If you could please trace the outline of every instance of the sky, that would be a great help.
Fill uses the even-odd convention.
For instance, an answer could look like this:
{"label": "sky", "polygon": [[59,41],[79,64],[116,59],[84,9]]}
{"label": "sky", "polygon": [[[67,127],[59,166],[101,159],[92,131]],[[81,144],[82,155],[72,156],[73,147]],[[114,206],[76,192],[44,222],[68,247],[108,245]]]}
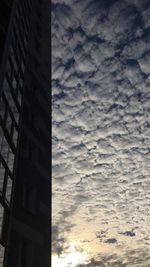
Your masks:
{"label": "sky", "polygon": [[52,177],[52,230],[53,234],[52,255],[52,267],[141,267],[150,267],[150,128],[150,0],[52,0]]}

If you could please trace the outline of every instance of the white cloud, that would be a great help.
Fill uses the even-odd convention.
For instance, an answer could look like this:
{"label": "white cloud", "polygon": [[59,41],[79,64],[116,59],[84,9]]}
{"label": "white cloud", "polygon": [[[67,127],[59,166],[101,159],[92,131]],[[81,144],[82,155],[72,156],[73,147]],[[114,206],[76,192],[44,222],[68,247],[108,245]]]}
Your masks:
{"label": "white cloud", "polygon": [[[90,222],[93,226],[95,233],[102,228],[108,228],[105,238],[101,238],[103,243],[113,238],[117,240],[116,244],[120,252],[120,258],[110,258],[106,262],[113,264],[113,260],[118,260],[115,266],[138,266],[145,267],[148,262],[141,262],[141,257],[139,253],[139,249],[143,252],[146,247],[149,254],[150,234],[148,223],[150,216],[149,208],[150,202],[149,174],[150,170],[150,148],[149,106],[150,93],[149,88],[150,84],[149,67],[149,33],[147,29],[149,16],[148,1],[135,0],[131,2],[127,0],[121,1],[110,1],[110,5],[104,1],[89,0],[85,1],[74,0],[75,1],[54,1],[52,22],[53,36],[52,50],[53,58],[52,70],[53,118],[53,186],[55,209],[54,223],[60,227],[60,231],[66,236],[82,222]],[[135,229],[136,235],[132,237],[120,234],[131,230]],[[128,256],[133,247],[133,257]]]}
{"label": "white cloud", "polygon": [[142,71],[146,74],[149,74],[150,72],[150,53],[145,54],[140,60],[139,58],[139,63]]}

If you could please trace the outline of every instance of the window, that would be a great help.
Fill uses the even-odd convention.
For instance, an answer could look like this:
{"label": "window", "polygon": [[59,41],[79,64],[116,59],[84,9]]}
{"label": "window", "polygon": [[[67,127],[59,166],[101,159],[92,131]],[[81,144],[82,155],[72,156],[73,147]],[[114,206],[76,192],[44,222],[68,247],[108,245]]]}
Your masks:
{"label": "window", "polygon": [[10,173],[13,173],[14,161],[14,157],[15,157],[13,153],[10,151],[8,158],[8,162],[7,162],[9,170],[12,172]]}
{"label": "window", "polygon": [[9,135],[11,131],[12,120],[9,112],[8,114],[6,124],[6,128],[7,128]]}
{"label": "window", "polygon": [[12,188],[12,181],[10,177],[11,176],[8,176],[7,183],[7,185],[5,197],[8,203],[10,203]]}
{"label": "window", "polygon": [[2,120],[4,119],[5,109],[5,104],[2,98],[0,100],[0,116]]}
{"label": "window", "polygon": [[2,193],[3,187],[4,178],[5,174],[5,169],[0,160],[0,193]]}
{"label": "window", "polygon": [[9,214],[8,210],[4,209],[3,212],[2,224],[1,233],[1,242],[4,246],[5,245],[7,240],[8,226],[9,218]]}
{"label": "window", "polygon": [[16,147],[17,143],[18,135],[18,130],[17,132],[16,128],[14,128],[13,138],[13,142],[15,145]]}
{"label": "window", "polygon": [[7,163],[8,159],[9,151],[9,146],[5,137],[3,137],[3,141],[1,145],[1,154],[6,163]]}
{"label": "window", "polygon": [[0,266],[3,266],[4,252],[4,248],[0,243]]}
{"label": "window", "polygon": [[2,230],[3,220],[4,208],[0,202],[0,240],[2,235]]}

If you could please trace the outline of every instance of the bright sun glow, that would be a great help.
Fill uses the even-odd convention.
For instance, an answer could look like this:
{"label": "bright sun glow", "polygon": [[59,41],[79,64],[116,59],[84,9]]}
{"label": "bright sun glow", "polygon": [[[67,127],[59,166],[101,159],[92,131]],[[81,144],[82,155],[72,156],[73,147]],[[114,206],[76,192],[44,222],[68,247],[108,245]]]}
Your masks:
{"label": "bright sun glow", "polygon": [[56,255],[52,255],[52,267],[75,267],[79,264],[85,263],[86,254],[84,254],[84,253],[77,250],[75,244],[72,243],[69,248],[67,252],[63,254],[62,253],[60,257],[59,257]]}

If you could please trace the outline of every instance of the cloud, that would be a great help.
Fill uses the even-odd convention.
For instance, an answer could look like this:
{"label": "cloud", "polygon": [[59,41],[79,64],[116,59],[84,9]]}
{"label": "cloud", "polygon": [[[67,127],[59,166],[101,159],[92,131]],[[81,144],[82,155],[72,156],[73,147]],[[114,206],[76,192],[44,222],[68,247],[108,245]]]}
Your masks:
{"label": "cloud", "polygon": [[132,237],[136,235],[135,234],[133,231],[127,231],[119,234],[123,234],[123,235]]}
{"label": "cloud", "polygon": [[105,243],[113,244],[117,243],[117,240],[114,238],[110,238],[106,240]]}
{"label": "cloud", "polygon": [[65,239],[59,236],[60,235],[58,226],[57,225],[53,225],[51,231],[52,229],[52,252],[57,254],[58,255],[59,255],[63,252],[64,248]]}
{"label": "cloud", "polygon": [[130,264],[133,266],[139,266],[140,263],[142,267],[143,266],[149,267],[148,266],[150,258],[146,251],[136,251],[136,253],[139,253],[141,261],[137,261],[137,259],[135,256],[135,251],[133,250],[129,250],[131,251],[127,251],[127,254],[124,254],[121,258],[116,254],[112,254],[108,256],[105,256],[99,255],[99,259],[96,259],[92,258],[89,263],[85,264],[78,265],[78,267],[98,267],[102,266],[103,267],[107,266],[116,267],[126,267]]}
{"label": "cloud", "polygon": [[[118,242],[114,243],[122,253],[134,247],[134,258],[125,255],[124,261],[116,258],[116,266],[147,266],[141,260],[142,255],[138,251],[146,247],[149,254],[150,234],[148,223],[150,215],[149,209],[150,201],[149,177],[150,169],[150,132],[149,121],[150,117],[149,108],[150,101],[149,46],[150,37],[149,22],[150,1],[133,0],[115,1],[78,0],[64,1],[57,0],[52,3],[52,136],[53,170],[54,214],[53,221],[63,233],[64,239],[78,225],[87,222],[93,224],[94,231],[106,231],[105,235],[100,237],[103,243],[114,238]],[[96,266],[101,264],[97,262],[86,266]],[[127,229],[136,229],[134,232]]]}

